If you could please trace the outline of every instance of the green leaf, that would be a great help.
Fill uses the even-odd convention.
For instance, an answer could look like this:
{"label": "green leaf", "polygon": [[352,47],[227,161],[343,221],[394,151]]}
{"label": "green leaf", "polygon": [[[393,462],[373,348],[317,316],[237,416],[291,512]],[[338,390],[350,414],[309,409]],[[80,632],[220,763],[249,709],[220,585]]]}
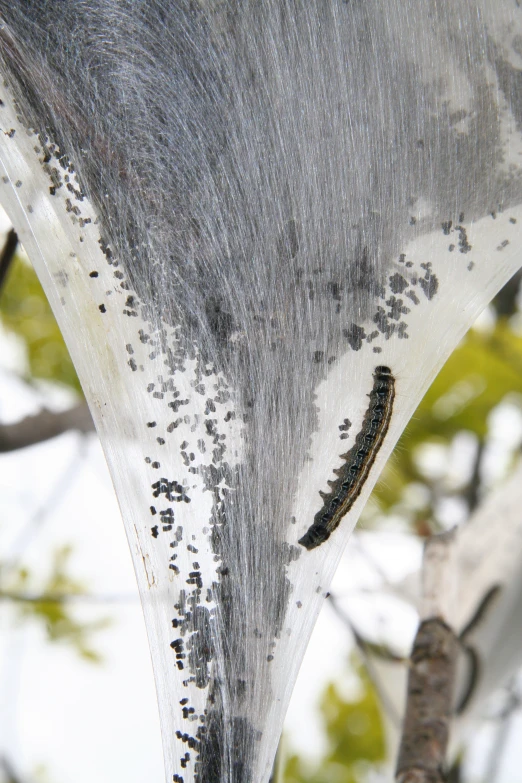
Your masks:
{"label": "green leaf", "polygon": [[353,657],[352,664],[359,681],[359,693],[351,700],[344,699],[335,684],[329,684],[321,701],[321,710],[330,747],[318,770],[308,770],[296,756],[289,757],[285,771],[285,783],[363,783],[371,766],[383,762],[386,756],[386,750],[384,730],[378,698],[373,685],[364,667]]}
{"label": "green leaf", "polygon": [[[70,547],[65,546],[55,551],[50,575],[33,598],[25,598],[16,604],[21,617],[32,618],[43,623],[49,640],[55,642],[65,643],[73,647],[80,656],[93,663],[101,662],[102,658],[88,641],[92,633],[107,628],[110,624],[109,618],[104,618],[88,623],[75,620],[68,597],[84,593],[85,589],[83,585],[69,576],[67,572],[68,561],[72,551]],[[20,568],[4,594],[16,598],[17,593],[22,597],[29,592],[30,576],[27,570]]]}
{"label": "green leaf", "polygon": [[16,256],[9,271],[7,279],[0,295],[0,318],[5,329],[19,336],[23,341],[26,347],[31,377],[57,382],[71,387],[81,394],[81,387],[64,341],[42,287],[32,267],[18,256]]}

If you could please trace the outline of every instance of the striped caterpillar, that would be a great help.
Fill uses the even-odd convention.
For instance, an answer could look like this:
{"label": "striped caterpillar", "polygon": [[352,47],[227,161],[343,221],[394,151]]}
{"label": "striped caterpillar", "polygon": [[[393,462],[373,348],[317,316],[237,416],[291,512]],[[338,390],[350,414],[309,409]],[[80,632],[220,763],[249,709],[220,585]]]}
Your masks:
{"label": "striped caterpillar", "polygon": [[354,446],[346,453],[340,456],[347,462],[333,472],[339,477],[328,483],[331,488],[331,493],[320,493],[324,503],[322,509],[315,515],[313,524],[298,542],[308,550],[314,549],[328,539],[333,531],[337,528],[342,518],[350,509],[359,495],[372,467],[389,427],[395,394],[395,380],[388,366],[377,366],[374,371],[374,385],[369,395],[370,402],[364,417],[361,431],[357,434]]}

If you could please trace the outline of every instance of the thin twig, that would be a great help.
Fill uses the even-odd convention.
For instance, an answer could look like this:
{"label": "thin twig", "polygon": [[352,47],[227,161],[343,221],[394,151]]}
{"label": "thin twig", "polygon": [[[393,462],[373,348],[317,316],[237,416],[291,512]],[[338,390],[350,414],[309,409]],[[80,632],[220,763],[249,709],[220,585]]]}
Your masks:
{"label": "thin twig", "polygon": [[494,298],[491,303],[498,316],[506,318],[510,317],[516,313],[518,309],[517,302],[518,295],[522,279],[522,271],[519,271],[511,278],[497,294]]}
{"label": "thin twig", "polygon": [[14,229],[11,229],[7,234],[5,243],[0,255],[0,292],[2,290],[7,274],[15,255],[18,244],[18,237]]}
{"label": "thin twig", "polygon": [[[380,676],[372,660],[371,653],[376,651],[377,646],[369,644],[359,633],[346,613],[340,607],[335,597],[331,593],[328,602],[337,616],[350,631],[362,655],[369,676],[377,692],[380,701],[384,710],[390,719],[395,725],[399,726],[400,722],[400,718],[391,699],[389,698]],[[380,646],[379,650],[381,657],[389,661],[400,663],[404,663],[404,659],[395,655],[392,651]]]}
{"label": "thin twig", "polygon": [[0,590],[0,601],[10,601],[16,603],[43,604],[83,603],[88,604],[127,603],[135,603],[139,601],[139,596],[131,594],[111,594],[73,593],[35,593],[33,594],[7,590]]}
{"label": "thin twig", "polygon": [[9,567],[14,568],[21,558],[23,553],[32,540],[38,529],[42,527],[51,512],[55,513],[57,508],[66,495],[63,489],[65,485],[70,493],[77,474],[85,458],[86,452],[85,438],[82,434],[79,441],[79,445],[75,456],[71,459],[59,478],[51,489],[44,501],[38,506],[29,519],[21,528],[9,548],[8,557],[3,562],[3,570]]}
{"label": "thin twig", "polygon": [[468,504],[468,511],[470,516],[477,507],[479,502],[479,494],[481,486],[481,474],[483,459],[485,451],[485,443],[481,440],[479,440],[473,464],[472,474],[468,485],[464,493],[464,497]]}

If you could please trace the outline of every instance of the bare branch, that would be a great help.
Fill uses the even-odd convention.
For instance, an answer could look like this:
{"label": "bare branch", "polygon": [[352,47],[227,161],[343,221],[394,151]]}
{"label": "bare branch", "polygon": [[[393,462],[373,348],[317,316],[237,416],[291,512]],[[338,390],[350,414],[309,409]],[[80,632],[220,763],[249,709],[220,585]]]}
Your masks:
{"label": "bare branch", "polygon": [[445,533],[428,540],[425,548],[423,572],[423,606],[421,612],[421,622],[412,648],[408,686],[406,711],[396,773],[396,783],[443,783],[445,776],[444,770],[453,705],[453,696],[458,648],[458,640],[451,624],[452,607],[455,603],[454,533]]}
{"label": "bare branch", "polygon": [[36,415],[29,416],[16,423],[7,425],[0,425],[0,453],[8,452],[36,444],[57,436],[69,430],[75,430],[85,433],[94,431],[94,425],[86,403],[81,403],[63,412],[54,412],[44,409]]}
{"label": "bare branch", "polygon": [[522,277],[522,271],[519,271],[512,277],[498,293],[491,303],[495,310],[498,316],[507,318],[513,315],[517,312],[517,299]]}
{"label": "bare branch", "polygon": [[7,234],[5,243],[0,255],[0,291],[2,288],[8,271],[15,255],[18,244],[18,237],[14,229],[11,229]]}
{"label": "bare branch", "polygon": [[481,486],[481,473],[485,449],[485,443],[481,440],[479,440],[473,466],[472,474],[467,488],[464,493],[464,497],[467,501],[470,515],[475,511],[479,503],[479,494]]}
{"label": "bare branch", "polygon": [[31,604],[54,604],[77,603],[93,604],[126,603],[135,603],[139,601],[139,596],[136,594],[106,594],[80,593],[36,593],[32,594],[6,590],[0,590],[0,601],[9,601],[14,603]]}
{"label": "bare branch", "polygon": [[364,665],[379,697],[382,706],[391,721],[398,727],[400,723],[400,717],[392,701],[389,697],[383,684],[382,680],[374,663],[374,656],[391,662],[404,664],[404,659],[396,654],[390,649],[383,645],[377,645],[369,642],[359,633],[346,613],[342,610],[334,596],[330,593],[329,600],[329,604],[337,616],[352,634],[364,661]]}

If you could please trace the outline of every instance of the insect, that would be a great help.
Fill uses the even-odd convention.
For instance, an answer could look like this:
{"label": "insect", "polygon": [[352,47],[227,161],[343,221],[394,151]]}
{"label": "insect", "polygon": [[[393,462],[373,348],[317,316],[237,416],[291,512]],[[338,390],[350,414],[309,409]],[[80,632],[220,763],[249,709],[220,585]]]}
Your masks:
{"label": "insect", "polygon": [[395,380],[388,366],[377,366],[373,372],[374,382],[373,388],[369,395],[370,402],[364,417],[361,431],[357,434],[354,446],[340,457],[346,461],[344,465],[333,471],[339,478],[327,482],[331,488],[331,493],[320,493],[324,503],[322,509],[315,515],[313,524],[298,542],[308,550],[314,549],[327,540],[358,497],[374,463],[377,454],[382,444],[389,427],[395,394]]}

